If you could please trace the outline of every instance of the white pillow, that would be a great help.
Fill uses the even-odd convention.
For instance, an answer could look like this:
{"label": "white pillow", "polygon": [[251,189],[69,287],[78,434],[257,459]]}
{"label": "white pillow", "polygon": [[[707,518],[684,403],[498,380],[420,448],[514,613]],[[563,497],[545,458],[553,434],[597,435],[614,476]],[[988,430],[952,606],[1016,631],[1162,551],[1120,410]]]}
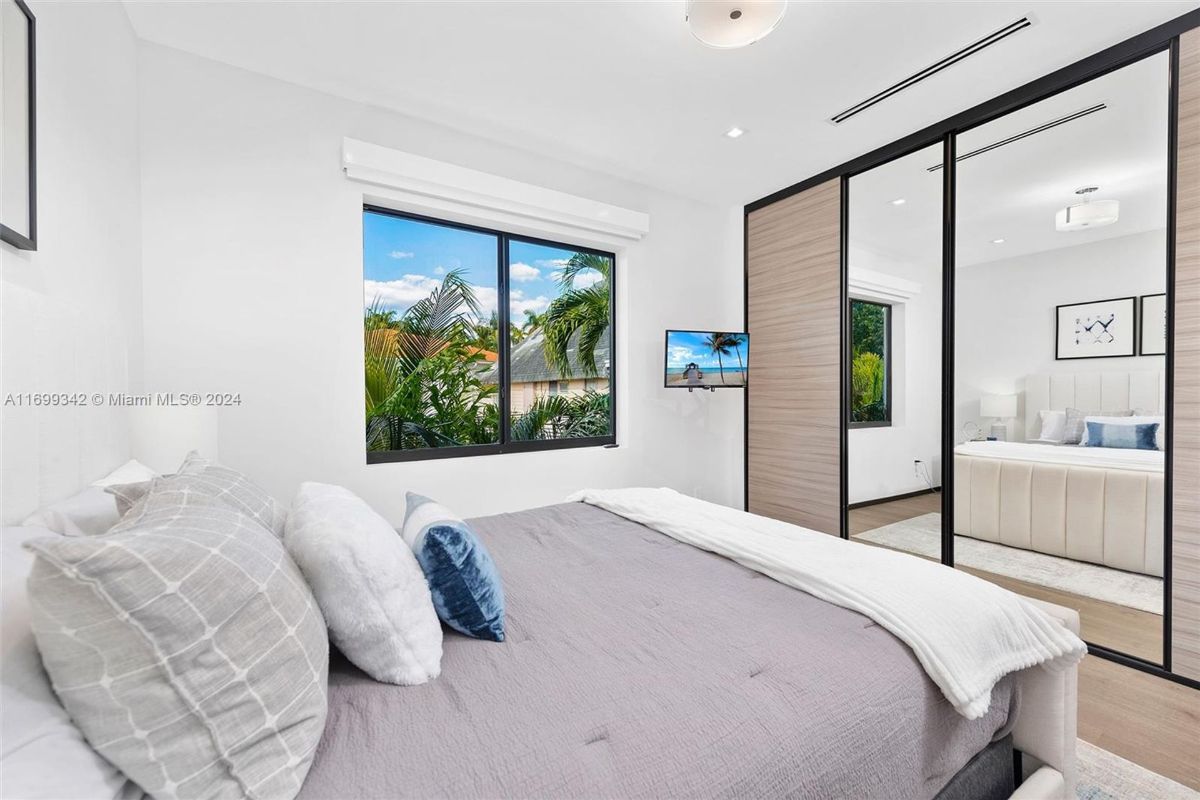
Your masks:
{"label": "white pillow", "polygon": [[442,650],[442,631],[423,572],[414,555],[399,533],[357,496],[342,487],[310,482],[302,484],[293,502],[284,531],[284,545],[305,576],[325,618],[331,639],[349,660],[377,681],[405,685],[421,684],[439,675]]}
{"label": "white pillow", "polygon": [[1039,411],[1040,431],[1035,441],[1058,444],[1063,442],[1066,425],[1066,411],[1043,410]]}
{"label": "white pillow", "polygon": [[23,526],[45,528],[55,533],[68,536],[100,535],[106,532],[119,521],[120,513],[115,498],[104,491],[103,487],[116,484],[149,480],[156,476],[154,471],[134,460],[130,460],[76,495],[41,508],[23,521]]}
{"label": "white pillow", "polygon": [[35,557],[21,547],[24,541],[56,535],[45,528],[13,527],[0,529],[3,571],[0,628],[0,736],[0,797],[25,798],[114,798],[127,789],[136,789],[121,773],[89,746],[57,699],[41,662],[32,633],[26,580]]}
{"label": "white pillow", "polygon": [[1088,440],[1087,422],[1097,422],[1106,424],[1125,425],[1132,425],[1157,423],[1159,426],[1156,432],[1156,446],[1160,451],[1165,449],[1165,416],[1108,416],[1094,415],[1096,416],[1086,416],[1080,446],[1087,446]]}
{"label": "white pillow", "polygon": [[159,475],[152,469],[135,460],[130,460],[104,477],[92,483],[91,486],[103,488],[112,485],[132,483],[151,480]]}

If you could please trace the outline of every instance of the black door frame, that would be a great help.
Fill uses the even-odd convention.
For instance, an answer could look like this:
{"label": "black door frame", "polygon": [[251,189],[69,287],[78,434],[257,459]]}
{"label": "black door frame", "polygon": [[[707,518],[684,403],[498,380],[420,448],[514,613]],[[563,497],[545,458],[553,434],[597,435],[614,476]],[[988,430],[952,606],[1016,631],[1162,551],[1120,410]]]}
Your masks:
{"label": "black door frame", "polygon": [[[745,205],[746,218],[752,212],[836,178],[841,184],[841,243],[842,341],[840,497],[842,538],[848,538],[848,421],[847,417],[848,267],[849,178],[938,143],[943,147],[943,209],[942,230],[943,262],[942,511],[944,521],[953,519],[953,468],[954,433],[954,288],[956,137],[964,132],[1158,53],[1169,52],[1170,86],[1168,137],[1167,304],[1173,307],[1175,286],[1176,193],[1178,112],[1179,36],[1200,26],[1200,10],[1195,10],[923,129]],[[1164,468],[1164,517],[1163,652],[1161,664],[1088,642],[1089,653],[1200,690],[1200,682],[1171,672],[1171,595],[1172,469],[1169,457]],[[1165,389],[1166,451],[1173,454],[1173,347],[1167,347]],[[949,524],[942,525],[942,562],[953,567],[953,535]],[[744,282],[744,329],[749,331],[748,269]],[[750,393],[748,388],[743,432],[748,434]],[[1168,315],[1168,339],[1173,342],[1173,315]],[[747,503],[749,494],[748,458],[744,466]],[[748,251],[744,223],[743,259]]]}

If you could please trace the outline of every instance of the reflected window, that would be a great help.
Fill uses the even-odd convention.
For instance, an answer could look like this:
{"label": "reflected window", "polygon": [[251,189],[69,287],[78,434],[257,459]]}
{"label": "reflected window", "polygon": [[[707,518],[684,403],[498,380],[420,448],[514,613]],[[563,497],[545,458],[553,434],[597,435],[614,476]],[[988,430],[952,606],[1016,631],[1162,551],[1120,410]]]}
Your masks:
{"label": "reflected window", "polygon": [[892,307],[887,304],[851,299],[850,422],[852,426],[888,426],[892,418],[890,383],[891,331]]}

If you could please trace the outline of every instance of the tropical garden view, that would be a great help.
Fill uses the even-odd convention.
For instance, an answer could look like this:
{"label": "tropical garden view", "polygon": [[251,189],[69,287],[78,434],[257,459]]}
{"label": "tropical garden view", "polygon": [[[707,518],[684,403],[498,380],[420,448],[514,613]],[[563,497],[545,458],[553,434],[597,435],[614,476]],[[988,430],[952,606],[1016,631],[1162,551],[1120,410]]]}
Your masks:
{"label": "tropical garden view", "polygon": [[[502,442],[603,437],[612,434],[610,389],[612,257],[365,209],[364,214],[364,325],[366,450],[376,452],[498,444]],[[507,353],[500,333],[500,263],[506,264],[509,316]],[[508,370],[507,408],[502,408],[501,378]]]}
{"label": "tropical garden view", "polygon": [[888,396],[887,375],[888,343],[890,306],[859,300],[851,300],[851,398],[850,423],[884,423],[890,421],[890,400]]}

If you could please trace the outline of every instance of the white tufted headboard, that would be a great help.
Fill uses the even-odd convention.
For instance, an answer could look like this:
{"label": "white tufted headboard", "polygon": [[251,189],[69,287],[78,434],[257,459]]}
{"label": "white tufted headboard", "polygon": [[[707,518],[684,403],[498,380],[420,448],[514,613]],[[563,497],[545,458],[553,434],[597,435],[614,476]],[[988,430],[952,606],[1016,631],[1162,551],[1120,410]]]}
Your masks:
{"label": "white tufted headboard", "polygon": [[1035,438],[1040,431],[1039,411],[1044,410],[1063,410],[1073,407],[1087,412],[1118,411],[1140,409],[1152,414],[1162,414],[1165,407],[1165,372],[1151,370],[1131,372],[1059,373],[1027,376],[1024,391],[1024,428],[1026,441]]}

